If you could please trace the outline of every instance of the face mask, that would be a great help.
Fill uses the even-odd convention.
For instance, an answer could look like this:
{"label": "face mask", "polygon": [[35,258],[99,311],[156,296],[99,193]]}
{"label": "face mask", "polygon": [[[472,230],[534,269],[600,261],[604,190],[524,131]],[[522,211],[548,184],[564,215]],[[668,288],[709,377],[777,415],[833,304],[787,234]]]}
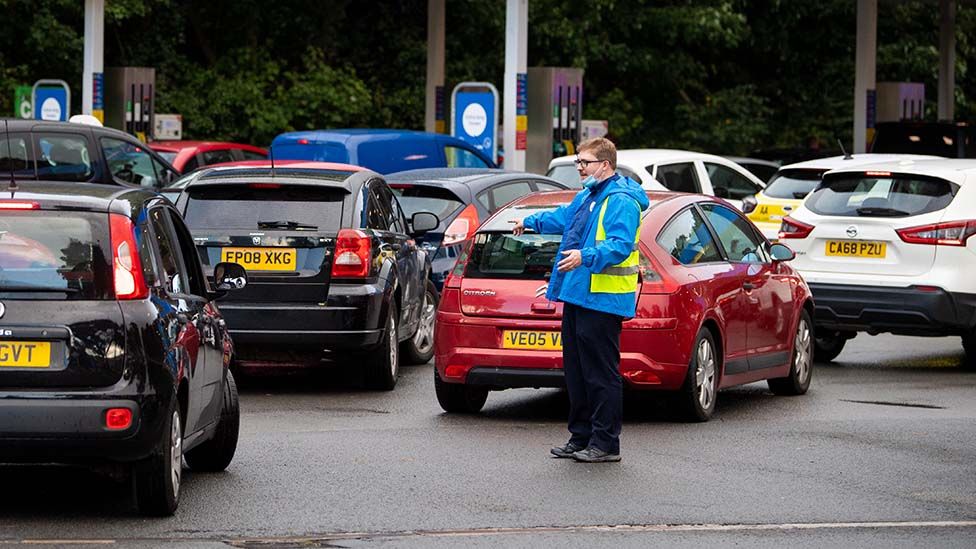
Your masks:
{"label": "face mask", "polygon": [[596,177],[597,173],[601,173],[599,171],[598,172],[590,176],[583,180],[581,184],[584,188],[591,189],[600,183],[600,179]]}

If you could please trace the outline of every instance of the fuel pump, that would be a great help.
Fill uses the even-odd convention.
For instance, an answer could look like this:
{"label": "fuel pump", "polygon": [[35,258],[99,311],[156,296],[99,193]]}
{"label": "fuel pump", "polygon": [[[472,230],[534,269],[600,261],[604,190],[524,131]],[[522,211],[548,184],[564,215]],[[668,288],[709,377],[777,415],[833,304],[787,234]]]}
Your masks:
{"label": "fuel pump", "polygon": [[582,86],[583,70],[575,68],[553,67],[533,67],[528,69],[528,121],[526,163],[526,169],[531,172],[545,173],[552,158],[560,156],[575,154],[575,149],[581,139],[582,98],[583,92]]}
{"label": "fuel pump", "polygon": [[106,126],[114,127],[136,136],[143,141],[153,140],[154,118],[155,69],[150,67],[110,67],[105,70],[105,118]]}

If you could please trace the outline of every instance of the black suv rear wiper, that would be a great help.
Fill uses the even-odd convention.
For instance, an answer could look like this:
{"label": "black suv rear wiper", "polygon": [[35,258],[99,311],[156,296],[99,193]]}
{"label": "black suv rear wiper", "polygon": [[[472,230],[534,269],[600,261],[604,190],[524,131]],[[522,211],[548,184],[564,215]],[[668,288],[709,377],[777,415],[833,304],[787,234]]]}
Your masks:
{"label": "black suv rear wiper", "polygon": [[912,213],[905,211],[891,208],[879,207],[861,207],[856,209],[858,215],[863,216],[895,217],[902,216],[908,216]]}
{"label": "black suv rear wiper", "polygon": [[302,230],[316,230],[319,228],[314,225],[305,224],[294,221],[286,220],[275,220],[273,221],[258,221],[257,224],[259,228],[266,229],[272,229],[277,228],[281,229]]}

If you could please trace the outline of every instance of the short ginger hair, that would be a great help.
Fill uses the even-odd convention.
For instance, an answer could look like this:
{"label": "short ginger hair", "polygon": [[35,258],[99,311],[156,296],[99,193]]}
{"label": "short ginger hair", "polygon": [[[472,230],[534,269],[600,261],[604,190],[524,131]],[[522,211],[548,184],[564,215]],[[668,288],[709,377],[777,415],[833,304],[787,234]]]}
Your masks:
{"label": "short ginger hair", "polygon": [[608,161],[614,170],[617,166],[617,149],[613,142],[603,137],[597,137],[586,140],[579,144],[577,149],[577,153],[585,151],[592,152],[598,161]]}

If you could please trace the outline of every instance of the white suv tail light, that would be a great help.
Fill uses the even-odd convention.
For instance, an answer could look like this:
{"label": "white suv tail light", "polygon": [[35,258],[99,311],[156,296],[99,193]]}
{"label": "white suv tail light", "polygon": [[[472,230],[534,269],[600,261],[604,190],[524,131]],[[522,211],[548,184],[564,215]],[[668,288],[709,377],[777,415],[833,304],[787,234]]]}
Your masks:
{"label": "white suv tail light", "polygon": [[906,243],[965,247],[968,239],[976,233],[976,220],[964,220],[962,221],[954,221],[900,229],[896,231],[900,238]]}

